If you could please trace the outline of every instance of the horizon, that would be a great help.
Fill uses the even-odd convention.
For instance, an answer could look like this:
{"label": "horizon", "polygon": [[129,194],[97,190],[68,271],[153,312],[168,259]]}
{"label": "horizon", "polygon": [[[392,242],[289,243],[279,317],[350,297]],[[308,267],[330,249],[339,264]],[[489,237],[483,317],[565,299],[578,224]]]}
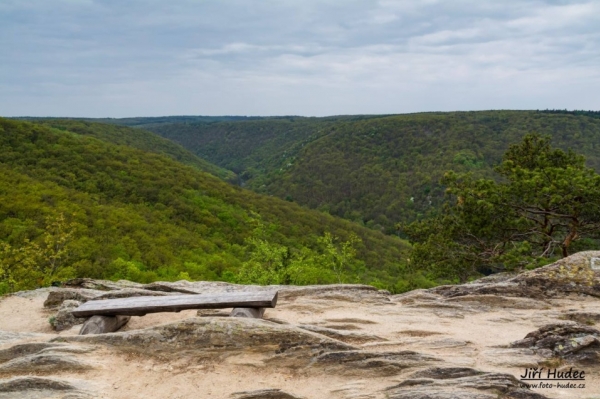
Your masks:
{"label": "horizon", "polygon": [[228,117],[241,118],[304,118],[320,118],[318,119],[328,118],[361,116],[368,117],[382,117],[408,115],[444,113],[495,112],[554,112],[558,113],[562,112],[571,113],[575,112],[596,113],[600,113],[600,109],[596,110],[592,109],[484,109],[480,110],[463,110],[441,111],[421,111],[401,113],[365,114],[366,113],[350,114],[326,115],[321,116],[309,115],[256,115],[224,114],[218,115],[196,114],[178,114],[139,116],[141,115],[119,117],[101,116],[97,117],[83,116],[55,116],[23,115],[8,116],[0,115],[0,117],[11,119],[25,119],[29,118],[36,119],[111,119],[115,120],[124,119],[149,118],[203,117],[214,118],[224,118]]}

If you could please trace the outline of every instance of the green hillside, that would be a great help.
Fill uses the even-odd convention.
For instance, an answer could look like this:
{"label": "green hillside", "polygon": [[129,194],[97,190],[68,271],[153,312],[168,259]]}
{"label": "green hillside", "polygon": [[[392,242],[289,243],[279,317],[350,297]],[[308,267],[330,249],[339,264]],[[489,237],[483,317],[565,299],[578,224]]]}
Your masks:
{"label": "green hillside", "polygon": [[165,124],[184,123],[211,123],[229,121],[238,121],[253,120],[268,119],[265,117],[231,116],[190,116],[184,115],[182,116],[139,117],[115,118],[87,118],[33,117],[20,117],[16,119],[38,123],[38,122],[52,120],[66,120],[73,121],[77,120],[82,121],[95,122],[105,124],[111,124],[132,127],[142,127]]}
{"label": "green hillside", "polygon": [[479,177],[491,177],[493,166],[498,164],[509,144],[518,142],[527,133],[534,132],[551,136],[555,147],[571,149],[586,156],[590,167],[600,170],[600,120],[597,112],[539,111],[483,111],[479,112],[430,113],[372,117],[298,118],[201,124],[167,124],[151,128],[154,132],[179,143],[204,159],[236,172],[243,180],[244,187],[283,198],[392,233],[397,223],[418,219],[439,205],[444,189],[438,182],[445,171],[470,172]]}
{"label": "green hillside", "polygon": [[62,130],[70,131],[79,134],[89,136],[118,145],[125,145],[145,151],[166,155],[177,161],[197,168],[200,170],[210,173],[226,181],[236,181],[236,175],[231,171],[217,166],[198,157],[191,153],[180,145],[144,130],[108,124],[69,119],[44,119],[35,122],[41,124]]}
{"label": "green hillside", "polygon": [[[99,125],[84,125],[80,134],[63,128],[78,130],[78,124],[53,128],[47,125],[0,119],[0,292],[29,288],[72,277],[125,278],[140,281],[188,278],[194,279],[240,281],[240,270],[252,271],[256,263],[273,267],[294,267],[294,273],[287,276],[305,283],[346,281],[371,283],[399,291],[407,288],[404,258],[409,246],[403,241],[319,212],[307,210],[293,203],[257,194],[225,182],[196,168],[175,161],[171,157],[105,141],[141,143],[138,139],[120,138],[119,134],[132,132]],[[317,260],[324,265],[333,265],[330,270],[309,269]],[[244,282],[253,276],[246,272]]]}

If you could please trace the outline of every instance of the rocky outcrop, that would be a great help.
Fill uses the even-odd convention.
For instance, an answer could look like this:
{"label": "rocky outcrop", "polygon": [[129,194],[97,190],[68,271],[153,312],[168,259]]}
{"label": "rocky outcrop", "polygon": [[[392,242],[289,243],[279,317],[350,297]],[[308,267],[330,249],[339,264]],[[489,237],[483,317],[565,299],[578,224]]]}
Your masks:
{"label": "rocky outcrop", "polygon": [[244,351],[261,352],[270,363],[284,364],[288,367],[305,367],[313,357],[326,351],[352,350],[356,348],[342,342],[288,325],[281,325],[258,319],[236,318],[195,318],[152,328],[109,334],[73,336],[55,338],[52,342],[77,342],[109,345],[130,352],[135,352],[158,357],[171,356],[194,356],[204,358],[220,358],[235,355]]}
{"label": "rocky outcrop", "polygon": [[561,315],[561,319],[574,321],[583,324],[589,325],[593,325],[600,322],[600,312],[589,312],[585,311],[569,310],[569,311]]}
{"label": "rocky outcrop", "polygon": [[42,350],[51,349],[59,349],[63,347],[63,344],[43,342],[33,342],[31,343],[19,344],[0,350],[0,363],[6,362],[17,358],[41,352]]}
{"label": "rocky outcrop", "polygon": [[44,307],[49,308],[56,308],[60,307],[63,302],[70,300],[77,301],[81,303],[94,299],[105,293],[102,291],[86,289],[76,289],[62,288],[53,291],[49,293],[47,298],[44,303]]}
{"label": "rocky outcrop", "polygon": [[85,371],[94,367],[87,362],[66,354],[44,353],[38,353],[32,355],[24,356],[13,359],[4,363],[0,364],[0,374],[29,373],[43,374],[54,373],[62,371]]}
{"label": "rocky outcrop", "polygon": [[49,377],[40,377],[43,376],[60,374],[81,373],[92,369],[96,366],[84,358],[96,348],[79,344],[75,346],[66,344],[45,342],[29,342],[8,347],[0,350],[0,399],[38,399],[42,398],[89,399],[95,396],[82,387],[90,384],[80,382],[75,385],[70,381]]}
{"label": "rocky outcrop", "polygon": [[412,351],[386,352],[350,351],[342,352],[331,352],[318,356],[315,360],[313,366],[324,369],[331,373],[350,375],[375,376],[389,376],[399,374],[407,369],[423,367],[442,362],[442,360],[432,356]]}
{"label": "rocky outcrop", "polygon": [[48,297],[43,306],[50,308],[60,307],[65,301],[72,300],[82,303],[92,300],[123,298],[145,296],[165,296],[170,294],[164,292],[133,288],[116,289],[107,292],[87,289],[62,288],[49,293]]}
{"label": "rocky outcrop", "polygon": [[579,363],[596,364],[600,362],[600,331],[592,327],[574,323],[561,323],[547,325],[526,335],[524,339],[512,343],[511,346],[517,348],[531,348],[537,353],[547,358],[555,357]]}
{"label": "rocky outcrop", "polygon": [[510,398],[519,399],[544,399],[547,397],[522,387],[522,383],[510,374],[485,372],[468,368],[432,368],[415,373],[401,383],[386,389],[388,399],[506,399]]}
{"label": "rocky outcrop", "polygon": [[16,377],[8,379],[0,379],[0,399],[40,399],[44,398],[53,399],[93,399],[95,396],[76,386],[71,382],[54,378],[50,378],[27,376],[29,377]]}
{"label": "rocky outcrop", "polygon": [[279,389],[264,389],[262,390],[250,391],[236,392],[230,395],[232,399],[304,399],[302,398],[283,391]]}
{"label": "rocky outcrop", "polygon": [[312,325],[298,325],[298,328],[324,335],[337,340],[348,343],[353,344],[361,344],[369,342],[381,342],[388,340],[379,336],[365,333],[355,332],[346,331],[337,329],[318,326]]}
{"label": "rocky outcrop", "polygon": [[72,315],[71,311],[79,306],[83,302],[72,300],[64,300],[60,306],[57,313],[54,317],[50,319],[50,323],[56,331],[62,331],[70,328],[75,325],[83,324],[87,318],[77,318]]}
{"label": "rocky outcrop", "polygon": [[600,270],[592,270],[591,265],[592,258],[600,258],[600,251],[589,251],[578,253],[558,261],[550,265],[517,275],[511,278],[503,278],[499,280],[481,279],[469,284],[450,286],[441,286],[432,289],[428,292],[448,298],[470,295],[489,295],[510,297],[539,298],[548,298],[573,294],[584,294],[600,298]]}
{"label": "rocky outcrop", "polygon": [[[586,369],[586,377],[599,374],[600,331],[592,326],[600,320],[600,303],[597,298],[598,272],[590,269],[590,258],[600,256],[600,252],[584,252],[539,269],[523,273],[491,276],[461,286],[445,286],[395,295],[365,285],[293,286],[247,286],[218,282],[159,282],[148,284],[81,279],[68,281],[64,286],[19,293],[0,299],[0,309],[10,330],[0,332],[0,399],[76,398],[93,396],[117,398],[168,397],[187,399],[198,397],[227,397],[241,399],[414,399],[558,398],[557,390],[529,389],[515,378],[529,368],[549,367]],[[97,299],[230,292],[268,292],[279,291],[278,307],[266,311],[264,319],[230,318],[230,309],[210,309],[134,316],[119,332],[84,336],[67,327],[80,323],[66,313],[79,302]],[[598,385],[592,382],[585,389],[560,391],[561,399],[600,396]],[[54,314],[59,332],[48,329],[48,318]],[[14,326],[35,326],[31,330]]]}

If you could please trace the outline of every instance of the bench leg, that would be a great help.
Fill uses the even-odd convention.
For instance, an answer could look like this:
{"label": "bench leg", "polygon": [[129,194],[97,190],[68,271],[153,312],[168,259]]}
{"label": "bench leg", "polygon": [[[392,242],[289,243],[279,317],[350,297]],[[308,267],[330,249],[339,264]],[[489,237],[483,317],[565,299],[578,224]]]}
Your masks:
{"label": "bench leg", "polygon": [[262,318],[265,311],[265,308],[234,308],[230,314],[229,317],[236,317],[257,318]]}
{"label": "bench leg", "polygon": [[80,330],[79,335],[98,334],[108,333],[117,331],[123,326],[130,320],[130,316],[100,316],[96,315],[98,316],[93,316],[86,321]]}

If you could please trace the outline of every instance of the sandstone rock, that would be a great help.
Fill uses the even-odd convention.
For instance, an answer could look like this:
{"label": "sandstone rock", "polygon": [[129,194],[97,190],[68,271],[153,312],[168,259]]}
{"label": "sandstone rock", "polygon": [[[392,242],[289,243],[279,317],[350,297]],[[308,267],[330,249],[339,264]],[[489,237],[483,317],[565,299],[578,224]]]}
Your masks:
{"label": "sandstone rock", "polygon": [[166,356],[170,357],[187,355],[205,358],[237,355],[242,351],[262,352],[273,364],[285,364],[291,367],[304,367],[315,356],[326,351],[350,350],[355,348],[342,342],[288,325],[281,325],[257,319],[239,318],[207,318],[194,318],[142,330],[135,330],[110,334],[70,336],[54,338],[52,342],[80,342],[106,344],[130,352],[153,356]]}
{"label": "sandstone rock", "polygon": [[527,292],[540,292],[546,297],[552,297],[557,295],[574,293],[577,294],[585,294],[597,297],[600,297],[600,271],[595,271],[591,269],[591,259],[600,257],[600,251],[589,251],[578,253],[562,259],[550,265],[521,274],[510,280],[516,282]]}
{"label": "sandstone rock", "polygon": [[29,377],[17,377],[0,381],[0,399],[92,399],[93,397],[90,393],[80,389],[71,382],[52,378],[48,378],[28,376]]}
{"label": "sandstone rock", "polygon": [[49,293],[48,297],[44,303],[44,307],[48,308],[52,308],[59,307],[64,301],[69,300],[73,300],[81,302],[85,302],[94,299],[105,292],[102,291],[86,289],[60,288]]}
{"label": "sandstone rock", "polygon": [[475,376],[484,374],[484,372],[470,368],[466,367],[435,367],[417,372],[412,374],[411,378],[427,378],[439,380],[452,379]]}
{"label": "sandstone rock", "polygon": [[208,281],[193,281],[195,282],[183,280],[175,282],[158,282],[142,285],[141,288],[153,291],[168,292],[182,294],[204,294],[228,292],[262,292],[266,291],[271,292],[277,290],[279,286],[242,285],[222,282]]}
{"label": "sandstone rock", "polygon": [[570,320],[575,321],[579,323],[589,325],[593,325],[600,321],[600,313],[596,312],[576,311],[570,311],[564,314],[559,318],[566,320]]}
{"label": "sandstone rock", "polygon": [[457,303],[463,306],[469,306],[470,308],[484,311],[493,308],[533,309],[547,309],[551,308],[548,304],[538,300],[528,298],[508,297],[493,295],[465,295],[463,296],[447,298],[445,303]]}
{"label": "sandstone rock", "polygon": [[71,310],[77,308],[81,303],[80,301],[70,300],[65,300],[61,304],[57,313],[51,321],[51,324],[56,331],[60,331],[68,329],[75,325],[84,323],[87,318],[77,318],[72,315]]}
{"label": "sandstone rock", "polygon": [[546,397],[521,387],[521,383],[513,376],[509,374],[481,372],[471,368],[433,368],[413,373],[411,377],[401,383],[386,389],[388,399],[495,399],[502,398],[545,399]]}
{"label": "sandstone rock", "polygon": [[359,292],[378,293],[378,289],[372,286],[359,284],[331,284],[327,285],[319,285],[297,286],[278,286],[279,290],[285,297],[289,298],[301,296],[312,296],[316,294],[328,293],[337,291],[346,292]]}
{"label": "sandstone rock", "polygon": [[125,280],[120,280],[116,282],[107,280],[98,280],[87,278],[76,278],[68,281],[63,284],[64,287],[77,288],[83,288],[95,290],[105,291],[118,290],[126,288],[140,288],[144,285],[142,284]]}
{"label": "sandstone rock", "polygon": [[47,338],[45,334],[32,333],[24,332],[16,332],[4,331],[0,330],[0,345],[9,344],[7,343],[22,341],[31,340],[37,338]]}
{"label": "sandstone rock", "polygon": [[481,357],[480,364],[484,364],[489,367],[506,367],[522,369],[532,367],[538,367],[539,364],[547,358],[552,356],[551,352],[549,356],[546,356],[542,353],[537,352],[529,348],[492,348],[481,352]]}
{"label": "sandstone rock", "polygon": [[345,342],[349,343],[360,344],[370,342],[376,342],[387,341],[387,339],[374,335],[370,334],[336,330],[336,329],[312,325],[298,325],[297,327],[320,334]]}
{"label": "sandstone rock", "polygon": [[[95,290],[84,288],[80,289],[72,288],[59,288],[50,292],[44,304],[45,307],[50,308],[58,307],[66,301],[77,301],[81,303],[86,302],[89,300],[95,300],[121,298],[144,296],[160,296],[175,295],[172,293],[149,290],[138,288],[127,288],[104,291]],[[94,286],[90,282],[89,286]]]}
{"label": "sandstone rock", "polygon": [[119,330],[123,326],[128,323],[131,317],[129,316],[102,316],[96,315],[88,319],[82,327],[78,335],[101,334],[114,332]]}
{"label": "sandstone rock", "polygon": [[253,318],[260,319],[262,318],[265,311],[265,308],[234,308],[231,312],[229,316],[232,317],[238,317]]}
{"label": "sandstone rock", "polygon": [[387,376],[399,374],[407,369],[429,366],[433,363],[442,362],[438,358],[412,351],[386,352],[350,351],[332,352],[322,354],[316,358],[313,367],[323,368],[328,372],[350,375],[381,376]]}
{"label": "sandstone rock", "polygon": [[103,293],[92,299],[95,300],[107,299],[124,298],[132,297],[149,296],[163,296],[174,295],[177,293],[163,292],[150,290],[137,288],[126,288],[124,289],[116,290]]}
{"label": "sandstone rock", "polygon": [[573,361],[594,364],[600,360],[600,331],[591,327],[574,323],[558,323],[546,325],[526,335],[524,339],[512,343],[510,347],[519,348],[532,348],[536,353],[545,355],[547,356],[551,352],[554,356]]}
{"label": "sandstone rock", "polygon": [[206,293],[202,290],[197,288],[195,289],[194,284],[184,280],[179,282],[156,282],[144,285],[143,288],[149,291],[164,292],[182,294],[197,294]]}
{"label": "sandstone rock", "polygon": [[341,331],[354,331],[359,330],[362,328],[358,326],[353,324],[340,324],[334,323],[336,324],[325,324],[320,327],[322,327],[334,330]]}
{"label": "sandstone rock", "polygon": [[17,377],[9,379],[0,380],[0,392],[16,392],[30,390],[43,390],[62,391],[77,390],[74,386],[68,382],[52,378],[33,377],[29,376],[30,377]]}
{"label": "sandstone rock", "polygon": [[438,301],[441,297],[439,294],[432,293],[428,290],[424,289],[417,289],[408,292],[396,295],[391,296],[390,299],[392,302],[396,302],[408,305],[413,304],[419,302],[425,302]]}
{"label": "sandstone rock", "polygon": [[377,324],[377,322],[370,320],[355,318],[330,318],[324,320],[325,322],[334,323],[346,323],[361,324],[365,324],[370,325]]}
{"label": "sandstone rock", "polygon": [[575,254],[547,266],[519,274],[509,279],[503,279],[499,282],[481,279],[469,284],[436,287],[429,290],[430,293],[437,294],[449,298],[468,295],[489,295],[515,297],[545,298],[575,294],[583,294],[600,297],[600,271],[591,270],[591,259],[600,257],[600,251],[587,251]]}
{"label": "sandstone rock", "polygon": [[278,389],[265,389],[261,390],[252,391],[236,392],[231,394],[231,398],[236,399],[302,399],[302,398],[285,392]]}
{"label": "sandstone rock", "polygon": [[54,354],[36,354],[15,358],[0,365],[0,374],[15,373],[54,373],[60,371],[83,371],[93,368],[90,364],[68,355]]}
{"label": "sandstone rock", "polygon": [[39,342],[35,342],[31,343],[27,343],[15,345],[11,347],[4,349],[0,350],[0,363],[2,363],[16,358],[25,356],[37,353],[45,349],[50,348],[55,348],[65,346],[62,344],[57,343]]}
{"label": "sandstone rock", "polygon": [[[81,279],[70,281],[65,286],[31,291],[0,299],[4,314],[11,318],[7,328],[47,331],[47,311],[40,307],[47,295],[47,306],[69,308],[73,303],[68,301],[152,295],[204,294],[222,292],[280,292],[277,309],[268,310],[268,319],[228,318],[229,310],[199,310],[197,318],[176,321],[186,314],[155,314],[132,319],[129,331],[105,334],[80,336],[0,332],[0,373],[5,378],[16,373],[85,378],[84,385],[72,379],[64,382],[87,391],[51,389],[22,386],[11,392],[0,392],[0,399],[76,398],[92,389],[102,397],[188,397],[193,390],[199,397],[266,398],[298,399],[296,391],[284,382],[297,376],[308,387],[315,383],[314,395],[307,390],[301,393],[312,398],[367,399],[453,399],[544,398],[540,394],[524,389],[512,376],[490,371],[522,372],[524,367],[538,367],[544,360],[553,365],[558,356],[572,362],[586,362],[585,373],[597,374],[600,334],[588,325],[600,319],[600,304],[593,297],[599,276],[587,269],[590,256],[600,257],[600,252],[579,254],[552,265],[517,275],[490,276],[462,286],[448,286],[393,295],[368,286],[342,285],[296,287],[282,286],[247,286],[218,282],[158,282],[150,284]],[[595,397],[600,392],[595,384],[588,384],[587,388],[570,396]],[[104,369],[88,372],[77,367],[78,362],[89,368],[101,363]],[[571,322],[552,327],[559,317],[582,322],[583,326]],[[505,345],[544,325],[513,347]],[[128,377],[131,370],[136,370],[136,380]],[[13,310],[26,309],[22,317]],[[103,349],[87,356],[95,347]],[[274,388],[256,390],[258,386]]]}
{"label": "sandstone rock", "polygon": [[225,310],[217,309],[198,309],[196,315],[199,317],[229,317],[231,312]]}

